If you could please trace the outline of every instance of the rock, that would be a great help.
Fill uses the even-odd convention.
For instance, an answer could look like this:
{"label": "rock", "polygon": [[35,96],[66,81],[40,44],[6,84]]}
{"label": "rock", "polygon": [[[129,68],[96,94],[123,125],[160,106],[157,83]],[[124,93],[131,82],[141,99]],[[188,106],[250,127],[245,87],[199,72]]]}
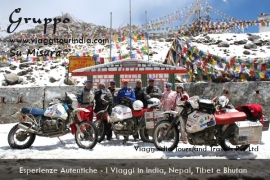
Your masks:
{"label": "rock", "polygon": [[58,67],[56,64],[55,66],[51,66],[50,69],[54,69]]}
{"label": "rock", "polygon": [[32,82],[35,82],[35,77],[32,77],[31,81],[32,79]]}
{"label": "rock", "polygon": [[50,72],[50,70],[49,69],[45,69],[44,68],[45,72]]}
{"label": "rock", "polygon": [[59,79],[59,78],[50,77],[49,80],[52,84],[53,83],[60,80]]}
{"label": "rock", "polygon": [[257,39],[253,41],[253,43],[259,46],[262,46],[263,44],[262,40]]}
{"label": "rock", "polygon": [[16,70],[17,66],[16,65],[12,65],[12,63],[9,68],[12,70]]}
{"label": "rock", "polygon": [[248,34],[249,35],[248,40],[253,41],[261,38],[261,37],[256,35]]}
{"label": "rock", "polygon": [[69,79],[65,78],[64,83],[67,85],[77,85],[77,83],[76,79],[74,79],[71,77],[67,78]]}
{"label": "rock", "polygon": [[217,45],[222,42],[224,41],[221,40],[214,40],[212,44],[216,44]]}
{"label": "rock", "polygon": [[242,54],[249,55],[250,55],[250,51],[246,50],[242,52],[244,53]]}
{"label": "rock", "polygon": [[245,44],[244,47],[246,49],[257,49],[257,45],[256,44],[248,43],[250,44]]}
{"label": "rock", "polygon": [[234,41],[234,44],[237,45],[237,44],[242,45],[247,43],[247,40],[243,39],[245,40]]}
{"label": "rock", "polygon": [[5,70],[6,75],[7,74],[10,74],[11,72],[7,70]]}
{"label": "rock", "polygon": [[31,76],[29,75],[27,76],[26,77],[27,80],[31,80]]}
{"label": "rock", "polygon": [[219,43],[218,46],[219,47],[229,47],[230,45],[228,42],[224,41],[223,41]]}
{"label": "rock", "polygon": [[18,76],[22,76],[27,74],[29,72],[27,71],[21,71],[17,73]]}
{"label": "rock", "polygon": [[4,74],[5,79],[9,85],[13,85],[18,83],[19,78],[16,74],[12,73],[8,74]]}
{"label": "rock", "polygon": [[8,86],[8,84],[5,80],[3,83],[2,81],[2,86]]}
{"label": "rock", "polygon": [[29,64],[27,63],[22,63],[19,65],[19,69],[22,69],[26,67],[29,67]]}
{"label": "rock", "polygon": [[171,38],[167,38],[166,40],[165,38],[165,42],[171,42],[175,39]]}
{"label": "rock", "polygon": [[33,66],[32,68],[28,68],[27,71],[28,72],[33,72]]}

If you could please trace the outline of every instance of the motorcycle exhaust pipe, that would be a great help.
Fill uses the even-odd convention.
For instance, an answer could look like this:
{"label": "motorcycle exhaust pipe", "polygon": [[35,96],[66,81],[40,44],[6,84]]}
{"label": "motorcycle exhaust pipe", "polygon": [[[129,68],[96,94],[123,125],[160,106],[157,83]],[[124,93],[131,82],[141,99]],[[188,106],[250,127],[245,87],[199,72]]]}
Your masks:
{"label": "motorcycle exhaust pipe", "polygon": [[41,134],[39,132],[28,127],[22,124],[18,124],[18,128],[25,130],[28,132],[35,134]]}

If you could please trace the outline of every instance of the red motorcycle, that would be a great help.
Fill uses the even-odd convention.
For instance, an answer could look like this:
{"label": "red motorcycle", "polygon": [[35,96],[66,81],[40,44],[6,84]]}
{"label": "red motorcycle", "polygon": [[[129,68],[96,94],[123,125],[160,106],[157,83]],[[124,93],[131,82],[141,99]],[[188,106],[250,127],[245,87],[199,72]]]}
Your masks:
{"label": "red motorcycle", "polygon": [[[114,107],[110,116],[109,117],[108,110],[108,105],[105,110],[102,110],[96,114],[97,119],[94,123],[98,129],[98,142],[103,141],[107,131],[107,123],[110,123],[112,129],[117,136],[121,135],[123,136],[136,135],[139,130],[141,138],[144,142],[153,142],[151,137],[152,133],[152,129],[146,129],[146,125],[145,114],[151,112],[161,105],[159,99],[153,98],[149,99],[148,102],[149,103],[147,108],[143,108],[143,103],[138,100],[133,103],[128,98],[121,98],[119,104]],[[106,104],[106,101],[102,95],[101,98]],[[125,137],[124,144],[127,140]]]}
{"label": "red motorcycle", "polygon": [[[155,126],[153,134],[153,139],[155,147],[159,150],[168,151],[173,151],[177,146],[179,142],[179,128],[180,124],[186,124],[186,130],[188,141],[191,145],[220,146],[224,151],[235,150],[239,150],[244,151],[249,148],[250,144],[258,144],[261,142],[262,130],[262,123],[260,123],[261,116],[258,115],[254,120],[248,119],[248,116],[245,111],[238,111],[234,110],[234,112],[226,111],[221,111],[214,104],[212,100],[204,99],[193,99],[195,100],[190,100],[178,105],[182,109],[178,112],[174,111],[167,111],[163,113],[168,115],[168,119],[161,121]],[[185,123],[180,123],[181,121]]]}

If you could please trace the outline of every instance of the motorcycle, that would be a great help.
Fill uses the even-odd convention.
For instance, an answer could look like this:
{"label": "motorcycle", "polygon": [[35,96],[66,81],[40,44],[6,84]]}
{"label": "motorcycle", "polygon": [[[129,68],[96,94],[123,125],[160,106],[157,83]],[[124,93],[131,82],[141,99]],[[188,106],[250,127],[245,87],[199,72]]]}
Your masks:
{"label": "motorcycle", "polygon": [[78,108],[78,103],[75,94],[71,92],[66,92],[65,95],[66,95],[64,100],[58,99],[60,98],[53,99],[48,108],[44,110],[42,109],[30,108],[24,107],[13,115],[11,116],[19,120],[19,123],[14,126],[10,131],[8,135],[8,142],[11,148],[16,149],[25,149],[30,147],[34,143],[36,136],[50,137],[51,138],[56,137],[60,140],[63,145],[66,145],[59,137],[67,134],[72,133],[75,137],[76,144],[81,148],[88,149],[94,148],[97,142],[97,130],[95,126],[92,122],[88,121],[82,120],[79,113],[82,111],[89,112],[89,110],[82,108]]}
{"label": "motorcycle", "polygon": [[[144,142],[152,142],[151,136],[153,129],[147,129],[146,126],[145,114],[155,111],[159,107],[160,101],[156,98],[152,98],[147,101],[153,104],[148,104],[148,107],[140,110],[134,110],[131,104],[131,100],[127,98],[121,98],[119,104],[112,108],[112,112],[109,117],[108,110],[109,105],[103,110],[99,111],[96,115],[97,119],[94,123],[98,129],[98,142],[103,141],[106,133],[106,123],[110,123],[111,127],[114,132],[116,136],[123,135],[123,136],[136,135],[139,130],[141,138]],[[101,99],[105,102],[107,102],[102,94]],[[122,143],[126,143],[127,139],[126,137]],[[141,102],[142,106],[144,104]]]}
{"label": "motorcycle", "polygon": [[[177,105],[181,109],[178,111],[167,111],[163,112],[168,116],[168,118],[157,123],[154,129],[153,136],[154,145],[158,150],[169,151],[173,151],[177,146],[179,142],[179,132],[178,127],[182,124],[186,124],[185,127],[189,144],[193,145],[220,146],[224,151],[235,150],[244,151],[249,148],[250,144],[259,144],[262,133],[262,124],[258,121],[254,121],[248,120],[245,112],[235,111],[236,110],[220,111],[220,106],[215,106],[212,100],[204,99],[200,99],[197,97]],[[250,140],[246,133],[242,128],[245,127],[251,132],[256,132],[253,130],[257,127],[260,127],[256,129],[258,139]]]}

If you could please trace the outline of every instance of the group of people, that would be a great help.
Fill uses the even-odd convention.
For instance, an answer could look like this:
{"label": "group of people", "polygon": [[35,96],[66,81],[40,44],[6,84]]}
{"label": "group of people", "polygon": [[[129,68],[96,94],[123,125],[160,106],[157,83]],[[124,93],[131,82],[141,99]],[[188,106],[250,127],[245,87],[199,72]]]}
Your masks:
{"label": "group of people", "polygon": [[[147,100],[151,98],[156,98],[160,99],[161,103],[160,109],[166,111],[174,110],[178,111],[180,110],[177,104],[189,99],[189,95],[184,89],[183,85],[179,84],[176,87],[176,91],[173,91],[172,88],[173,84],[169,82],[166,85],[166,90],[162,93],[160,89],[156,86],[154,84],[155,81],[154,78],[148,78],[148,87],[142,87],[142,82],[139,78],[136,82],[136,86],[133,88],[128,85],[128,80],[123,78],[122,83],[122,89],[117,90],[116,86],[116,82],[113,80],[110,81],[110,87],[106,88],[105,83],[99,83],[97,90],[93,91],[92,88],[92,80],[85,80],[85,86],[82,90],[77,93],[77,97],[81,107],[88,109],[91,112],[85,113],[84,111],[81,115],[83,119],[93,121],[94,112],[96,113],[102,110],[104,110],[109,104],[108,113],[110,115],[113,107],[118,104],[121,98],[127,98],[131,100],[131,102],[138,100],[142,101],[145,109],[147,106]],[[187,142],[187,136],[185,130],[185,124],[184,120],[180,120],[181,125],[180,134],[181,132],[180,141],[186,144]],[[106,124],[108,130],[107,134],[107,140],[111,140],[112,136],[111,123]],[[229,91],[225,90],[222,94],[228,97]],[[103,95],[107,102],[104,102],[101,97]],[[212,100],[216,102],[218,97],[216,97]],[[138,134],[133,137],[138,139]]]}

